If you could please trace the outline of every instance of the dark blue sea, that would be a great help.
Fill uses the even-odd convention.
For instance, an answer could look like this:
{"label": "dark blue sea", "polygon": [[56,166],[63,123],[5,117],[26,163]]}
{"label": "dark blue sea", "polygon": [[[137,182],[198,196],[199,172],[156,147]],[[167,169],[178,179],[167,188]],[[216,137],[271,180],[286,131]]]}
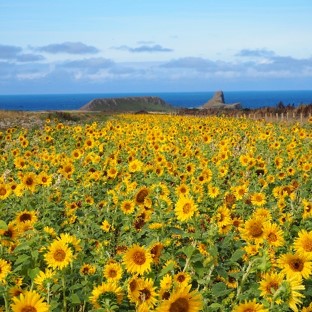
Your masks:
{"label": "dark blue sea", "polygon": [[[76,110],[86,104],[93,99],[98,98],[112,98],[130,96],[158,96],[168,103],[176,107],[191,108],[195,108],[204,104],[213,96],[214,92],[183,92],[161,93],[111,93],[101,94],[97,93],[91,94],[61,94],[27,95],[0,95],[0,110],[18,110],[29,111],[52,110]],[[276,106],[280,101],[285,105],[293,105],[297,106],[301,104],[312,104],[312,90],[305,90],[303,91],[224,91],[225,102],[229,104],[232,103],[240,102],[243,108],[248,108],[253,109],[268,106]]]}

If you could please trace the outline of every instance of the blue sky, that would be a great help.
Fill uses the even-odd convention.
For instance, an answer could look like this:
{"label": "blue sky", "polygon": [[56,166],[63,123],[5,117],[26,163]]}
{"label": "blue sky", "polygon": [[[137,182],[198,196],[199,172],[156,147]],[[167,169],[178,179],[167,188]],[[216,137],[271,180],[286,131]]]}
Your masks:
{"label": "blue sky", "polygon": [[312,0],[306,0],[165,0],[92,0],[88,1],[76,0],[16,0],[12,1],[0,0],[0,94],[50,93],[135,92],[153,92],[235,90],[297,90],[312,89]]}

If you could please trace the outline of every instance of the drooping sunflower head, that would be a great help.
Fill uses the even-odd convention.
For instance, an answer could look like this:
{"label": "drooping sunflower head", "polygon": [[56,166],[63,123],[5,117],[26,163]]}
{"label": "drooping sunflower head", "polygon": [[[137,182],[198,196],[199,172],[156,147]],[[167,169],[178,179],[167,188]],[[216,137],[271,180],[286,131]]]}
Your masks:
{"label": "drooping sunflower head", "polygon": [[138,191],[135,196],[135,203],[139,205],[144,205],[145,198],[149,195],[149,189],[147,187],[143,186],[144,187],[141,187]]}

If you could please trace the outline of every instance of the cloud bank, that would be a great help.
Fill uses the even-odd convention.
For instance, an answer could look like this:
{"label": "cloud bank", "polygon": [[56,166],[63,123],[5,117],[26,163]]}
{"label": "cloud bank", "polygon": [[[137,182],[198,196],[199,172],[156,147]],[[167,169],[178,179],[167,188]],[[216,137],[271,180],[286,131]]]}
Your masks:
{"label": "cloud bank", "polygon": [[49,53],[54,54],[62,53],[73,54],[95,54],[100,52],[100,50],[95,47],[87,45],[83,43],[79,42],[63,42],[65,43],[51,44],[45,46],[37,47],[36,49],[37,51]]}
{"label": "cloud bank", "polygon": [[[154,62],[137,61],[133,62],[119,62],[111,58],[103,57],[98,48],[81,43],[68,43],[53,44],[37,48],[36,51],[41,51],[45,56],[32,52],[34,48],[29,48],[0,44],[0,93],[7,94],[14,92],[26,93],[47,92],[92,92],[105,90],[114,92],[154,90],[179,91],[195,90],[232,89],[256,89],[260,86],[271,89],[278,88],[290,89],[294,88],[309,89],[312,84],[312,58],[297,58],[279,55],[273,51],[265,49],[243,49],[234,53],[232,61],[222,60],[214,60],[202,57],[189,56],[172,59],[165,61],[157,61],[156,55]],[[170,52],[171,50],[156,44],[149,43],[133,48],[121,45],[118,49],[134,53],[150,52]],[[49,60],[49,55],[57,53],[67,53],[61,60]],[[97,57],[88,57],[87,54],[97,54]]]}

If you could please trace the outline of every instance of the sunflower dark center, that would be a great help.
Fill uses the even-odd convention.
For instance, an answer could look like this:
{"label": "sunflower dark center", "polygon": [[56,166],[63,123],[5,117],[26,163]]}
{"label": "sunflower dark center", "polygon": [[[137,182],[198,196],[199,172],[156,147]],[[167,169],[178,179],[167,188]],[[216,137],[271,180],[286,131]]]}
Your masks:
{"label": "sunflower dark center", "polygon": [[22,306],[21,312],[37,312],[37,309],[35,307],[28,305],[23,307]]}
{"label": "sunflower dark center", "polygon": [[148,191],[145,189],[141,190],[140,190],[136,196],[136,201],[139,203],[144,203],[144,200],[147,195],[148,195]]}
{"label": "sunflower dark center", "polygon": [[133,255],[133,260],[136,265],[142,265],[146,262],[146,258],[144,253],[140,251],[136,251]]}
{"label": "sunflower dark center", "polygon": [[59,249],[55,251],[53,257],[54,255],[54,259],[57,261],[61,262],[65,259],[66,255],[65,251],[61,249]]}
{"label": "sunflower dark center", "polygon": [[251,236],[255,238],[260,237],[263,233],[262,225],[259,223],[254,223],[250,230],[250,232]]}
{"label": "sunflower dark center", "polygon": [[3,236],[11,238],[13,237],[13,233],[12,230],[9,229],[3,233]]}
{"label": "sunflower dark center", "polygon": [[185,277],[184,275],[179,275],[177,278],[177,279],[180,283],[184,282],[186,278]]}
{"label": "sunflower dark center", "polygon": [[290,262],[290,264],[291,268],[295,271],[299,271],[298,272],[302,271],[303,267],[303,263],[301,259],[292,259],[294,260]]}
{"label": "sunflower dark center", "polygon": [[19,219],[21,222],[30,221],[31,219],[31,215],[28,213],[23,213],[20,217]]}
{"label": "sunflower dark center", "polygon": [[270,233],[268,236],[268,240],[271,242],[276,242],[277,241],[277,237],[275,233]]}
{"label": "sunflower dark center", "polygon": [[307,252],[312,252],[312,240],[310,239],[306,239],[308,240],[304,241],[302,245],[304,250]]}
{"label": "sunflower dark center", "polygon": [[143,288],[145,289],[140,290],[140,297],[142,301],[146,301],[151,297],[151,293],[150,290],[147,289],[147,288]]}
{"label": "sunflower dark center", "polygon": [[108,275],[112,278],[114,278],[118,275],[117,274],[116,270],[112,269],[110,270]]}
{"label": "sunflower dark center", "polygon": [[7,193],[7,190],[3,187],[1,187],[0,190],[0,195],[3,196]]}
{"label": "sunflower dark center", "polygon": [[169,312],[188,312],[190,311],[189,307],[190,308],[188,300],[184,298],[179,298],[176,300],[170,305]]}
{"label": "sunflower dark center", "polygon": [[132,280],[129,285],[130,287],[130,291],[132,292],[136,289],[137,285],[137,284],[136,280]]}
{"label": "sunflower dark center", "polygon": [[33,185],[34,181],[31,177],[28,177],[25,182],[26,184],[26,185],[30,186]]}
{"label": "sunflower dark center", "polygon": [[188,214],[191,210],[191,204],[189,203],[185,203],[187,204],[184,204],[182,211],[183,209],[183,213]]}

